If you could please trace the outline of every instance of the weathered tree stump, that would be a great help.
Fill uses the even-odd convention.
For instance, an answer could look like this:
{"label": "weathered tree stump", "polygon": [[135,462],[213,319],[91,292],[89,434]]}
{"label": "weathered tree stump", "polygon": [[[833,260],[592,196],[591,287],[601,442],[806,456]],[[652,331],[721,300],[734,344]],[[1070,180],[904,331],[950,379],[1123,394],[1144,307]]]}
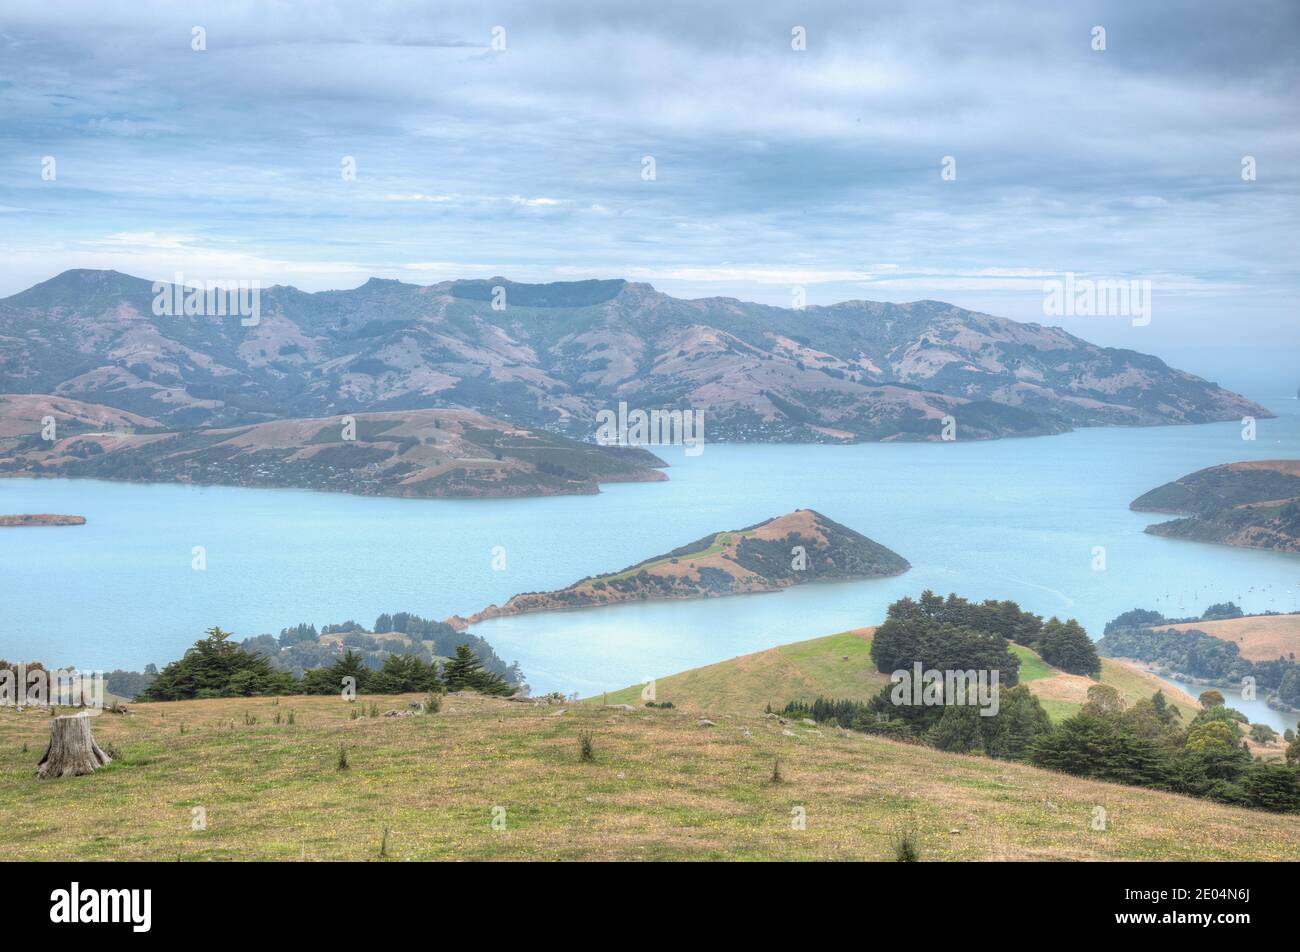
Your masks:
{"label": "weathered tree stump", "polygon": [[96,744],[90,728],[90,718],[86,713],[51,718],[51,738],[46,751],[38,765],[35,776],[39,779],[84,775],[92,773],[101,766],[111,762],[111,758]]}

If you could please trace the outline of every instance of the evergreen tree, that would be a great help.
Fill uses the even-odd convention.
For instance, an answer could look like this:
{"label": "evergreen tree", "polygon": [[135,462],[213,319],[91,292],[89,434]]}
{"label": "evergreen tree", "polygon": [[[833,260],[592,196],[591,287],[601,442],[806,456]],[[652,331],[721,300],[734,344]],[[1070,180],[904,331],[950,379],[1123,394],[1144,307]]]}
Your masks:
{"label": "evergreen tree", "polygon": [[1069,673],[1097,678],[1101,671],[1101,662],[1095,645],[1080,624],[1072,618],[1064,623],[1053,617],[1044,624],[1038,643],[1039,653],[1046,662]]}
{"label": "evergreen tree", "polygon": [[912,671],[914,664],[919,662],[925,670],[952,671],[998,671],[1000,687],[1012,687],[1017,683],[1020,659],[1009,651],[1005,637],[995,633],[979,631],[969,627],[937,621],[923,613],[914,613],[908,618],[891,617],[877,629],[872,641],[871,656],[880,671],[890,673],[899,670]]}
{"label": "evergreen tree", "polygon": [[265,656],[247,652],[230,639],[232,634],[215,625],[177,661],[168,664],[138,696],[140,701],[159,701],[290,693],[293,688],[292,677],[285,672],[275,671]]}
{"label": "evergreen tree", "polygon": [[1300,772],[1290,766],[1274,763],[1261,763],[1253,766],[1242,785],[1243,792],[1250,805],[1257,808],[1278,812],[1300,812]]}
{"label": "evergreen tree", "polygon": [[336,661],[327,667],[311,669],[305,672],[301,684],[304,693],[325,695],[340,694],[344,689],[346,678],[353,678],[357,693],[370,690],[371,671],[366,666],[361,656],[354,651],[348,650]]}
{"label": "evergreen tree", "polygon": [[467,644],[456,646],[456,654],[443,667],[442,678],[447,690],[451,692],[468,689],[491,695],[508,696],[514,694],[518,689],[508,684],[500,675],[485,670],[478,659]]}
{"label": "evergreen tree", "polygon": [[926,734],[926,740],[932,745],[941,750],[959,753],[970,753],[983,750],[983,741],[980,724],[981,716],[977,705],[946,705],[939,720]]}
{"label": "evergreen tree", "polygon": [[1230,601],[1225,603],[1219,603],[1209,606],[1203,614],[1201,620],[1207,621],[1239,618],[1243,616],[1243,610],[1234,603]]}
{"label": "evergreen tree", "polygon": [[1050,719],[1038,700],[1026,685],[1022,684],[999,692],[999,710],[996,716],[980,716],[980,725],[985,750],[988,755],[995,758],[1019,760],[1026,758],[1030,749],[1037,739],[1049,733],[1052,728]]}
{"label": "evergreen tree", "polygon": [[374,693],[401,693],[437,691],[442,687],[438,674],[436,664],[423,662],[417,655],[407,653],[390,655],[386,658],[382,669],[370,676],[367,689]]}
{"label": "evergreen tree", "polygon": [[1066,720],[1050,733],[1041,737],[1032,747],[1031,758],[1036,765],[1090,778],[1144,786],[1164,787],[1169,785],[1172,765],[1169,756],[1156,745],[1122,726],[1117,718],[1080,713]]}

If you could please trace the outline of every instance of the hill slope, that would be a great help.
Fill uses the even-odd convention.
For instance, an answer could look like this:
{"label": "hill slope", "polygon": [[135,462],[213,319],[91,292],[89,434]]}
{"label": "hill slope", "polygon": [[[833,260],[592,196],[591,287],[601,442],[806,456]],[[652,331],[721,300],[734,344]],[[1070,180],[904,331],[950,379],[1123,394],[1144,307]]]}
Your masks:
{"label": "hill slope", "polygon": [[[1231,859],[1268,861],[1300,859],[1300,829],[1292,818],[1077,778],[1002,761],[956,755],[857,734],[802,730],[789,737],[772,720],[721,716],[711,729],[686,712],[540,706],[456,695],[434,716],[349,719],[349,705],[335,697],[265,698],[134,704],[129,715],[94,719],[95,738],[116,754],[113,764],[90,776],[38,782],[33,775],[50,730],[45,711],[0,708],[0,848],[10,860],[376,860],[385,831],[390,859],[891,859],[893,832],[905,825],[915,827],[922,859]],[[592,731],[596,761],[579,762],[578,731]],[[800,805],[807,813],[806,830],[791,830],[791,810]],[[1107,809],[1107,830],[1090,828],[1098,804]],[[406,710],[406,698],[387,697],[378,704]],[[336,769],[339,747],[348,749],[349,770]],[[784,783],[767,782],[779,756]],[[203,810],[207,828],[192,829],[197,807]]]}
{"label": "hill slope", "polygon": [[1272,460],[1226,464],[1201,470],[1152,490],[1132,502],[1130,508],[1136,511],[1187,514],[1185,518],[1148,526],[1145,531],[1152,534],[1191,540],[1300,553],[1300,460]]}
{"label": "hill slope", "polygon": [[[51,393],[104,403],[163,420],[173,427],[258,422],[271,418],[320,417],[346,412],[457,406],[585,438],[596,432],[596,413],[626,400],[633,408],[702,408],[711,440],[834,441],[940,438],[943,416],[955,416],[958,440],[1052,433],[1075,426],[1192,423],[1271,414],[1245,398],[1134,351],[1097,347],[1056,328],[1010,321],[933,301],[896,304],[856,301],[795,311],[721,298],[680,301],[646,285],[617,280],[529,285],[505,280],[451,281],[427,287],[373,279],[357,289],[309,294],[283,285],[262,290],[258,322],[246,327],[238,317],[155,317],[153,283],[114,271],[69,271],[0,302],[0,391]],[[493,307],[493,288],[502,288],[504,308]]]}
{"label": "hill slope", "polygon": [[[246,426],[173,431],[149,430],[74,433],[51,444],[34,436],[0,442],[0,475],[38,475],[266,487],[289,487],[388,496],[455,497],[544,495],[598,492],[599,482],[663,480],[662,461],[641,447],[600,447],[493,419],[471,411],[430,409],[356,414],[346,440],[343,418],[283,420]],[[127,413],[121,426],[139,422]],[[21,421],[13,420],[10,429],[20,428]]]}
{"label": "hill slope", "polygon": [[[867,701],[888,679],[876,670],[870,656],[872,628],[864,628],[784,645],[656,679],[655,692],[658,702],[670,701],[685,712],[756,715],[764,711],[769,702],[775,711],[794,699],[812,699],[818,696]],[[635,685],[607,694],[607,703],[641,705],[643,685]]]}
{"label": "hill slope", "polygon": [[614,573],[587,578],[557,591],[514,595],[504,606],[491,606],[468,619],[469,624],[504,615],[601,606],[628,601],[708,597],[772,591],[808,582],[872,578],[899,574],[911,567],[904,558],[866,537],[812,510],[798,510],[740,530],[719,532]]}
{"label": "hill slope", "polygon": [[1300,614],[1249,616],[1230,619],[1152,626],[1160,630],[1171,629],[1183,631],[1196,630],[1237,645],[1241,657],[1251,661],[1267,662],[1281,658],[1300,657]]}
{"label": "hill slope", "polygon": [[[756,715],[770,703],[776,711],[792,700],[810,700],[820,697],[866,702],[888,683],[888,676],[878,671],[870,656],[872,628],[861,628],[825,637],[801,641],[656,679],[655,688],[657,702],[669,701],[690,713],[723,712]],[[1013,643],[1010,648],[1021,660],[1020,679],[1035,694],[1055,722],[1077,713],[1087,698],[1087,688],[1098,682],[1061,671],[1045,663],[1033,650]],[[1188,721],[1200,707],[1192,697],[1160,681],[1155,675],[1114,659],[1103,658],[1100,682],[1114,687],[1128,704],[1162,690]],[[642,685],[635,685],[607,694],[607,703],[641,705]]]}
{"label": "hill slope", "polygon": [[46,417],[54,417],[56,439],[76,433],[122,430],[160,429],[163,425],[156,420],[119,410],[113,407],[62,397],[37,394],[0,394],[0,439],[41,433]]}

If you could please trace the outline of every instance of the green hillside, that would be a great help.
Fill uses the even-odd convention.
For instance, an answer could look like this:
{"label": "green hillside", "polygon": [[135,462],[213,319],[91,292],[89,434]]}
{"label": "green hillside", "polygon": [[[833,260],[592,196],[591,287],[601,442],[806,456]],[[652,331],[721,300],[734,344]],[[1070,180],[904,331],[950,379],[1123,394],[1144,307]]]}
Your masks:
{"label": "green hillside", "polygon": [[[692,712],[761,713],[769,702],[775,710],[792,700],[812,700],[818,696],[866,702],[888,683],[888,677],[877,670],[870,656],[872,627],[779,646],[655,680],[655,699]],[[1062,672],[1043,661],[1032,649],[1012,643],[1008,648],[1021,659],[1020,680],[1028,685],[1055,723],[1077,713],[1086,699],[1087,688],[1095,681]],[[1129,704],[1162,690],[1188,721],[1199,707],[1193,698],[1160,681],[1155,676],[1114,659],[1102,659],[1101,683],[1112,685]],[[643,685],[633,685],[602,696],[611,704],[642,705]]]}
{"label": "green hillside", "polygon": [[[675,706],[688,711],[753,714],[762,712],[768,701],[777,709],[792,699],[822,696],[867,701],[889,679],[876,671],[870,657],[872,628],[864,628],[781,646],[655,680],[656,697],[661,701],[671,700]],[[610,704],[641,704],[643,685],[634,685],[606,695]]]}

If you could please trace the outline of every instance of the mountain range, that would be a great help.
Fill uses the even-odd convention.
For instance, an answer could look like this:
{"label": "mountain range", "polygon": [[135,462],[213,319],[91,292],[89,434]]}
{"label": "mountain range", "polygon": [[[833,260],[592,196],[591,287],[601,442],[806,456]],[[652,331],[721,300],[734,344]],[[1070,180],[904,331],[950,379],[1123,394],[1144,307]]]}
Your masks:
{"label": "mountain range", "polygon": [[1272,415],[1247,399],[1136,351],[1095,346],[1057,328],[1007,320],[932,300],[901,304],[854,301],[795,310],[720,298],[682,300],[622,279],[523,285],[503,278],[449,281],[427,287],[376,278],[355,289],[307,293],[285,285],[261,289],[256,324],[231,316],[155,316],[153,282],[112,271],[74,270],[0,301],[0,392],[75,398],[147,417],[170,429],[238,425],[368,411],[458,408],[591,441],[599,412],[623,402],[642,409],[703,409],[708,440],[820,442],[940,439],[945,416],[955,419],[957,440],[1056,433],[1078,426],[1195,423]]}

